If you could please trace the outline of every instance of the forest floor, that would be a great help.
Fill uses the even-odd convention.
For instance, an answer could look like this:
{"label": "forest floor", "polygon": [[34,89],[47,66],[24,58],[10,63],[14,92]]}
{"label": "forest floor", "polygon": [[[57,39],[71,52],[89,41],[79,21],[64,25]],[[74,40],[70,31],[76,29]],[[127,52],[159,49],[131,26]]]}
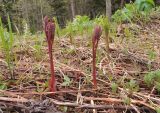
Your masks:
{"label": "forest floor", "polygon": [[55,112],[59,113],[64,112],[73,113],[71,112],[86,113],[128,113],[157,113],[160,108],[160,97],[157,86],[153,84],[149,87],[144,81],[144,76],[156,70],[160,69],[160,18],[156,18],[145,24],[124,24],[118,28],[118,36],[110,37],[114,40],[110,44],[110,53],[107,54],[103,37],[101,38],[97,52],[97,76],[98,88],[94,89],[92,85],[91,71],[92,65],[92,51],[90,42],[88,36],[77,36],[72,44],[67,37],[58,38],[56,37],[53,49],[55,68],[57,86],[57,90],[53,95],[48,90],[48,81],[50,77],[49,59],[48,54],[47,44],[44,37],[42,35],[26,36],[17,36],[17,40],[15,44],[13,52],[14,60],[14,72],[15,80],[8,80],[9,74],[10,74],[6,65],[4,55],[0,51],[0,112],[9,113],[14,112],[12,113],[22,112],[27,113],[31,112],[38,113],[51,113]]}

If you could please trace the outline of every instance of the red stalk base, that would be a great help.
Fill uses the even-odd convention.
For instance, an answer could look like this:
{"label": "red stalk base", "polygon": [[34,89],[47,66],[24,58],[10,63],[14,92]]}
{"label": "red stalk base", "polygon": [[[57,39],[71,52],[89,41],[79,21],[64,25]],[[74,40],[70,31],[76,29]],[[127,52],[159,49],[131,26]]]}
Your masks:
{"label": "red stalk base", "polygon": [[96,51],[94,45],[93,47],[93,51],[92,49],[93,53],[93,67],[92,74],[94,86],[95,89],[97,89],[97,85],[96,74]]}
{"label": "red stalk base", "polygon": [[54,71],[54,65],[52,51],[52,42],[49,41],[48,44],[49,56],[50,60],[50,64],[51,76],[49,83],[49,89],[51,92],[55,92],[56,90],[55,76]]}

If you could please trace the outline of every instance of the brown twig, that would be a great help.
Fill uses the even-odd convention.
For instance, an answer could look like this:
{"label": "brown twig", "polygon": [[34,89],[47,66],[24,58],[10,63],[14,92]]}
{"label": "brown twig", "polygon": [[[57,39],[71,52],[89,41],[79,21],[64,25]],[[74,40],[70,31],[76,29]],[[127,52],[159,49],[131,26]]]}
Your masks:
{"label": "brown twig", "polygon": [[[88,90],[71,90],[63,91],[49,92],[31,92],[25,93],[17,92],[19,93],[15,92],[11,92],[7,91],[8,93],[18,95],[45,95],[54,94],[67,93],[72,93],[85,92],[95,91],[98,89],[92,89]],[[5,92],[4,90],[3,92]]]}
{"label": "brown twig", "polygon": [[[134,110],[136,109],[131,106],[122,106],[108,105],[99,105],[85,104],[80,105],[76,103],[69,102],[65,102],[59,101],[52,99],[49,100],[56,105],[61,106],[75,107],[80,109],[84,108],[85,109],[117,109],[126,110],[126,109],[130,110]],[[137,107],[138,110],[144,110],[144,109],[148,110],[149,109],[144,107],[140,108],[142,107]]]}
{"label": "brown twig", "polygon": [[14,98],[4,97],[0,97],[0,101],[15,102],[23,102],[21,103],[31,102],[27,99],[23,98]]}
{"label": "brown twig", "polygon": [[[88,97],[83,97],[84,99],[89,100],[103,101],[114,103],[123,103],[124,101],[120,99],[112,98],[102,98]],[[155,110],[155,108],[148,104],[142,101],[136,100],[131,99],[131,103],[134,104],[140,104],[145,106],[151,109]]]}

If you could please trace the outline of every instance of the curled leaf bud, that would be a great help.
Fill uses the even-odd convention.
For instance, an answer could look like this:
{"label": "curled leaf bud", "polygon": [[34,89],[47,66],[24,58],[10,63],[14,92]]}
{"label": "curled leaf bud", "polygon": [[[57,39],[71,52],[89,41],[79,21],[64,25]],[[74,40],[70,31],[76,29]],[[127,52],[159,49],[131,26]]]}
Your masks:
{"label": "curled leaf bud", "polygon": [[48,22],[47,28],[48,32],[48,38],[51,42],[52,41],[54,40],[55,28],[55,24],[52,22]]}
{"label": "curled leaf bud", "polygon": [[100,26],[96,26],[93,33],[93,38],[92,39],[93,45],[92,49],[93,55],[93,64],[92,73],[93,79],[94,87],[97,88],[97,84],[96,75],[96,51],[98,46],[98,42],[100,39],[101,33],[102,35],[102,30]]}
{"label": "curled leaf bud", "polygon": [[50,61],[51,74],[51,78],[49,82],[49,88],[51,92],[54,92],[56,89],[56,83],[54,69],[54,65],[52,51],[52,47],[54,39],[55,31],[55,26],[54,21],[52,21],[46,16],[44,19],[44,24],[43,22],[44,26],[44,29],[46,36],[48,44],[49,55]]}
{"label": "curled leaf bud", "polygon": [[55,26],[54,21],[52,21],[46,16],[45,15],[44,22],[44,29],[46,36],[48,42],[53,42],[54,38],[55,30]]}
{"label": "curled leaf bud", "polygon": [[94,30],[93,39],[95,41],[99,41],[100,37],[102,33],[102,28],[100,26],[96,26]]}

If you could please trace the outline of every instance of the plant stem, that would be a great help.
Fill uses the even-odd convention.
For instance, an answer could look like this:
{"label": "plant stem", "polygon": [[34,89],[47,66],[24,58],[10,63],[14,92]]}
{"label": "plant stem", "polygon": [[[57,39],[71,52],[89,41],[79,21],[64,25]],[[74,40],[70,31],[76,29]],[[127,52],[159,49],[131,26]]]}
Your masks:
{"label": "plant stem", "polygon": [[93,46],[92,50],[93,54],[93,69],[92,67],[93,71],[92,69],[92,74],[94,86],[95,89],[97,89],[97,85],[96,74],[96,49],[94,43]]}
{"label": "plant stem", "polygon": [[52,52],[52,42],[50,41],[48,41],[48,48],[49,52],[50,64],[51,76],[49,84],[50,88],[49,88],[51,92],[55,92],[56,90],[55,84],[55,80],[54,67],[53,57]]}

